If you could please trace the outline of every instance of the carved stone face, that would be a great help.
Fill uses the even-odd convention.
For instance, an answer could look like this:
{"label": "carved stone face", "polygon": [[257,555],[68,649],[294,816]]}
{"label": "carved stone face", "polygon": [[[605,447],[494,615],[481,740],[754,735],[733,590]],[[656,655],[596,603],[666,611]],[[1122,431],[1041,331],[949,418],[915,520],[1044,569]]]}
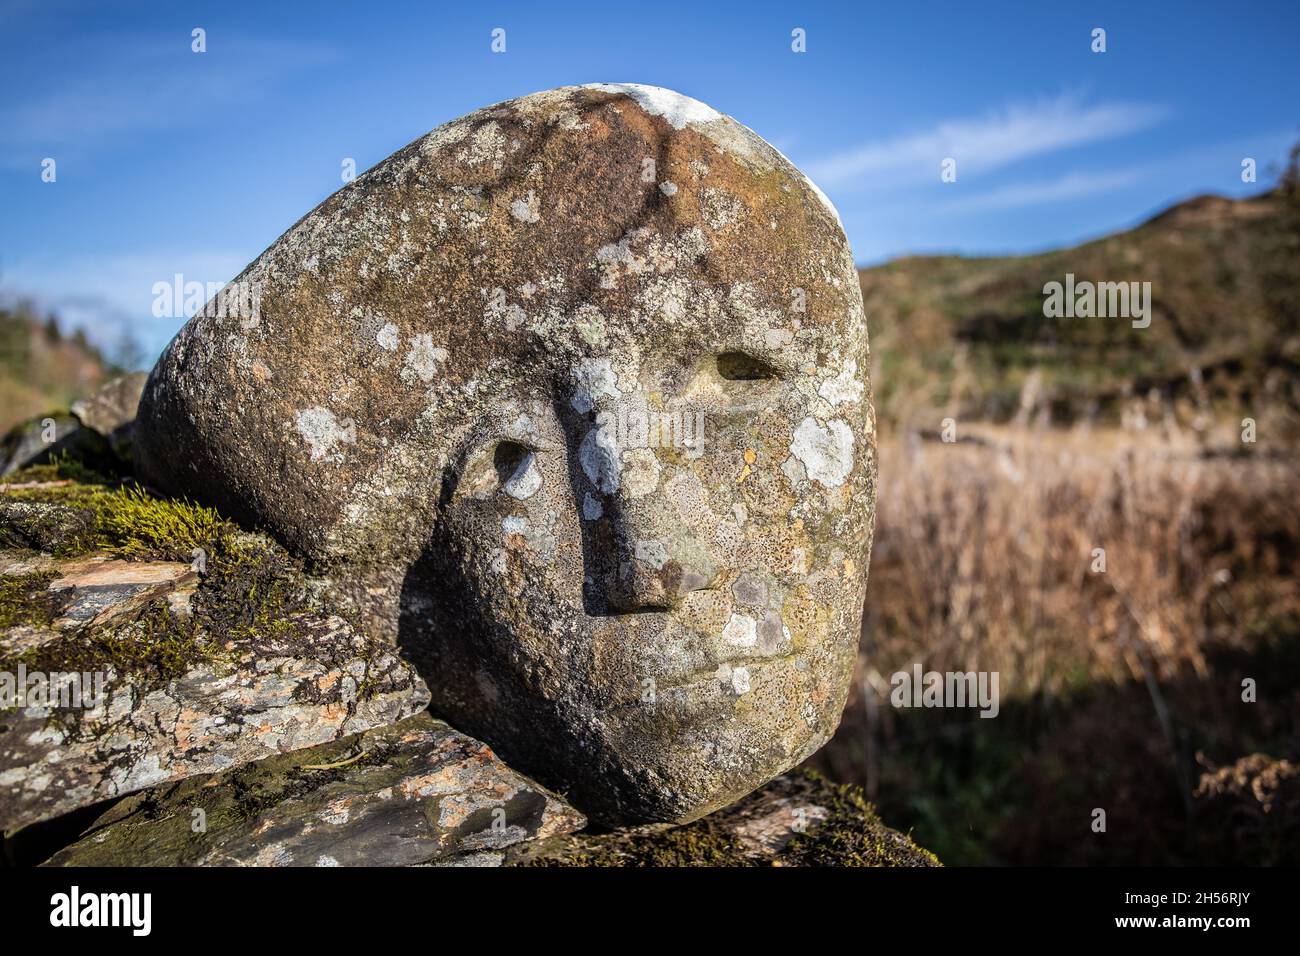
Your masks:
{"label": "carved stone face", "polygon": [[810,183],[754,134],[696,101],[655,88],[604,86],[553,91],[490,108],[442,128],[381,164],[306,218],[241,276],[261,293],[257,322],[196,318],[155,369],[141,412],[142,467],[156,483],[212,500],[269,526],[306,557],[345,568],[359,601],[417,663],[433,695],[433,710],[606,822],[691,819],[733,800],[810,755],[836,729],[855,655],[870,547],[876,475],[865,322],[852,258],[834,212]]}
{"label": "carved stone face", "polygon": [[[697,325],[690,336],[627,336],[646,340],[612,352],[593,349],[566,368],[532,368],[464,441],[446,487],[443,520],[405,588],[404,642],[439,686],[435,698],[454,721],[528,763],[536,746],[571,768],[562,780],[582,806],[621,819],[676,819],[727,802],[816,750],[836,725],[857,643],[869,530],[870,492],[850,476],[871,457],[870,438],[861,432],[863,385],[854,357],[829,370],[817,363],[845,329],[794,329],[785,345],[772,348],[724,320]],[[587,763],[608,763],[594,786],[586,782]]]}

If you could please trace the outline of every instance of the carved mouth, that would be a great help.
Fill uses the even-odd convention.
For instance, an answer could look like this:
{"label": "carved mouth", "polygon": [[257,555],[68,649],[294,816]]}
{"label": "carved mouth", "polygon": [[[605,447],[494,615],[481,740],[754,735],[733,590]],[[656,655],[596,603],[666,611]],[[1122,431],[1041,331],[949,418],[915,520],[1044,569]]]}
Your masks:
{"label": "carved mouth", "polygon": [[707,585],[690,589],[682,593],[670,597],[666,597],[661,601],[647,601],[643,603],[624,605],[606,600],[604,608],[586,611],[589,617],[608,618],[629,617],[639,615],[671,615],[680,610],[683,603],[692,595],[704,592],[714,592],[720,590],[718,583],[719,573]]}
{"label": "carved mouth", "polygon": [[[675,677],[656,679],[655,693],[662,694],[710,685],[732,685],[733,675],[737,669],[765,669],[773,665],[792,662],[795,657],[793,653],[781,655],[756,655],[733,658],[720,662],[712,669],[705,669]],[[643,699],[635,699],[614,704],[606,708],[606,713],[615,714],[636,710],[641,711],[648,706]],[[701,700],[688,693],[679,703],[685,703],[688,710],[701,704],[719,702],[707,699]]]}
{"label": "carved mouth", "polygon": [[763,667],[779,662],[792,663],[795,657],[793,653],[785,654],[751,655],[720,659],[716,664],[682,676],[657,681],[657,688],[668,689],[705,683],[709,681],[728,682],[735,671],[740,668]]}

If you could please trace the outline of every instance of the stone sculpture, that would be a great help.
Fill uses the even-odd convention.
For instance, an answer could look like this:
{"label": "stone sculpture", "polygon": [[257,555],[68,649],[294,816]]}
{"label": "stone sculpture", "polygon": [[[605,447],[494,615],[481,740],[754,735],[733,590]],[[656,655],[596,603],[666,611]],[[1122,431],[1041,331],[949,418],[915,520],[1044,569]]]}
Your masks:
{"label": "stone sculpture", "polygon": [[431,709],[603,822],[687,821],[731,802],[812,754],[836,729],[855,659],[874,517],[876,462],[866,326],[853,258],[834,208],[807,178],[755,133],[698,101],[657,87],[603,84],[552,90],[488,107],[430,132],[341,189],[282,236],[173,340],[146,384],[135,435],[137,471],[156,488],[197,498],[270,532],[348,595],[367,620],[415,662],[432,693]]}

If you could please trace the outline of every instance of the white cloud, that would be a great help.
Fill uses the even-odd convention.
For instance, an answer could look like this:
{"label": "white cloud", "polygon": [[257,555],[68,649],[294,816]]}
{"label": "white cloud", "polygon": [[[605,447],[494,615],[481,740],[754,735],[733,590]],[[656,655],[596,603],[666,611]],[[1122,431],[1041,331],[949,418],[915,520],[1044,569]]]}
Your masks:
{"label": "white cloud", "polygon": [[982,210],[1020,207],[1056,203],[1114,191],[1133,185],[1143,177],[1143,169],[1130,168],[1101,174],[1067,173],[1055,179],[1009,185],[971,196],[944,203],[943,208],[948,211]]}
{"label": "white cloud", "polygon": [[[1257,159],[1261,186],[1272,181],[1269,170],[1280,163],[1294,139],[1293,131],[1284,128],[1222,142],[1165,153],[1150,161],[1098,173],[1066,172],[1053,179],[1013,183],[934,204],[936,212],[959,212],[1045,205],[1106,194],[1139,185],[1155,184],[1164,195],[1156,204],[1201,191],[1231,194],[1237,190],[1256,191],[1257,187],[1243,185],[1239,178],[1241,158],[1251,156]],[[950,194],[946,189],[938,191],[945,196]]]}
{"label": "white cloud", "polygon": [[875,185],[888,188],[902,181],[937,180],[941,161],[948,156],[957,159],[958,179],[983,173],[1032,157],[1075,146],[1122,136],[1151,126],[1162,118],[1165,110],[1155,105],[1131,103],[1104,103],[1085,107],[1075,96],[1065,95],[1027,105],[1011,105],[979,117],[942,121],[932,129],[868,143],[851,150],[808,162],[805,171],[825,187],[847,189]]}

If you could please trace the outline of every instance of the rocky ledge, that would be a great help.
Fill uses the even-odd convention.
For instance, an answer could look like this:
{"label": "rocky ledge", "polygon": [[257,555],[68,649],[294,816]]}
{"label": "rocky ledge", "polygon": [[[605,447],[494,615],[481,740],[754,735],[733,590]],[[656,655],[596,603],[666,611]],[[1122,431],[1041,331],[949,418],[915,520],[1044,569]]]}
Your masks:
{"label": "rocky ledge", "polygon": [[585,818],[553,795],[505,766],[487,747],[423,713],[387,727],[314,748],[263,760],[221,776],[203,775],[121,800],[90,827],[83,839],[52,857],[50,865],[89,866],[129,865],[386,866],[455,861],[500,862],[502,849],[523,841],[545,838],[582,827]]}
{"label": "rocky ledge", "polygon": [[395,722],[423,710],[429,695],[418,675],[389,649],[367,639],[342,617],[319,609],[294,610],[264,629],[215,630],[193,608],[201,577],[190,565],[176,562],[127,561],[101,555],[65,560],[0,552],[1,581],[9,619],[23,619],[0,631],[0,690],[8,699],[0,721],[0,826],[7,831],[153,785],[222,770]]}
{"label": "rocky ledge", "polygon": [[687,866],[779,866],[932,867],[940,865],[935,855],[915,844],[911,838],[884,825],[858,788],[834,784],[813,771],[797,771],[776,779],[731,806],[685,826],[647,826],[601,833],[576,833],[512,848],[506,855],[507,863],[537,866],[660,867]]}

